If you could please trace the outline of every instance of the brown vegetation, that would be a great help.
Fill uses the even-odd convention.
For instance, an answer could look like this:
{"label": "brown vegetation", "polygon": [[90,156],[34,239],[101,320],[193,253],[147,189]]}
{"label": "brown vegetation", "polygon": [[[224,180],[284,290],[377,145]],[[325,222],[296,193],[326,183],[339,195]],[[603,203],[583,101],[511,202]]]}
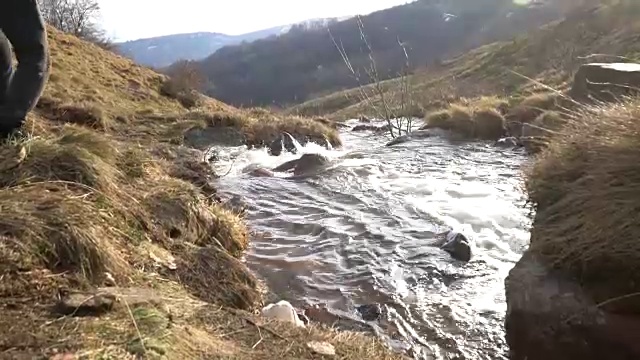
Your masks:
{"label": "brown vegetation", "polygon": [[435,111],[427,115],[425,119],[425,125],[420,129],[437,128],[452,131],[468,139],[497,140],[504,136],[506,132],[505,119],[499,110],[504,103],[496,98],[487,98],[483,97],[476,99],[465,99],[462,103],[450,105],[447,109]]}
{"label": "brown vegetation", "polygon": [[551,136],[546,149],[539,155],[529,171],[526,183],[530,199],[536,206],[536,214],[532,232],[531,251],[544,257],[556,268],[565,269],[578,276],[585,288],[592,293],[597,302],[611,301],[607,308],[625,312],[638,312],[640,308],[638,297],[611,300],[618,297],[638,292],[638,265],[640,261],[640,248],[637,239],[640,232],[637,199],[640,194],[640,167],[637,160],[640,155],[640,143],[637,135],[640,131],[640,104],[636,99],[629,103],[582,108],[568,121],[558,133]]}
{"label": "brown vegetation", "polygon": [[[56,353],[72,352],[79,358],[121,359],[132,358],[177,358],[298,359],[312,356],[305,342],[330,340],[341,358],[397,359],[377,340],[357,334],[341,333],[319,326],[303,330],[260,320],[248,312],[261,304],[264,289],[240,259],[249,242],[249,234],[242,216],[226,209],[217,198],[215,188],[210,184],[212,169],[202,162],[200,152],[173,145],[171,140],[181,131],[195,125],[193,113],[181,106],[179,102],[160,93],[163,77],[78,39],[50,29],[54,71],[38,109],[28,118],[28,130],[37,136],[1,145],[0,204],[0,329],[0,352],[7,358],[49,358]],[[240,117],[234,125],[244,129],[250,123],[261,129],[294,128],[282,120],[264,119],[260,125],[257,119]],[[200,113],[211,112],[245,113],[203,96]],[[297,119],[300,134],[307,130],[323,135],[329,129],[311,120]]]}

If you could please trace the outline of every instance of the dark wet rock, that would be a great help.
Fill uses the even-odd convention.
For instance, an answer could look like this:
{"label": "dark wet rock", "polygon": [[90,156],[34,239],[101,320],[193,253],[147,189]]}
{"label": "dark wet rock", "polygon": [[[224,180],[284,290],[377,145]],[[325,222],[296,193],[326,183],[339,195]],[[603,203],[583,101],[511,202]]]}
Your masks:
{"label": "dark wet rock", "polygon": [[214,150],[207,152],[207,162],[212,163],[214,163],[220,161],[220,156],[219,152],[220,151]]}
{"label": "dark wet rock", "polygon": [[184,144],[190,147],[202,150],[206,149],[214,145],[225,146],[241,146],[245,144],[245,138],[241,131],[233,127],[212,126],[204,129],[200,128],[193,128],[187,131],[184,136]]}
{"label": "dark wet rock", "polygon": [[629,95],[633,93],[637,94],[640,87],[640,64],[636,63],[591,63],[580,66],[574,77],[573,85],[571,91],[571,96],[580,100],[585,100],[592,96],[601,100],[615,100],[615,95]]}
{"label": "dark wet rock", "polygon": [[325,167],[330,164],[330,160],[326,157],[319,154],[303,154],[297,163],[294,169],[294,175],[302,175],[317,172]]}
{"label": "dark wet rock", "polygon": [[412,140],[413,138],[409,135],[401,135],[403,136],[399,136],[388,142],[385,146],[391,146],[399,144],[408,142]]}
{"label": "dark wet rock", "polygon": [[381,132],[385,132],[389,131],[390,127],[389,125],[379,125],[381,126],[374,125],[363,124],[359,125],[356,125],[350,130],[354,132],[365,131]]}
{"label": "dark wet rock", "polygon": [[449,253],[453,258],[457,260],[466,262],[471,260],[472,255],[471,242],[467,237],[460,233],[452,231],[450,231],[444,234],[445,238],[444,244],[440,248]]}
{"label": "dark wet rock", "polygon": [[409,134],[400,136],[395,138],[386,144],[385,146],[391,146],[411,141],[415,139],[422,139],[431,137],[436,136],[440,133],[435,129],[425,129],[419,130],[414,131]]}
{"label": "dark wet rock", "polygon": [[[271,143],[268,147],[269,154],[273,156],[277,156],[281,155],[283,151],[287,151],[295,154],[297,153],[297,149],[294,143],[293,137],[288,134],[281,134],[281,136],[273,141]],[[306,140],[301,141],[297,140],[297,141],[302,143],[306,143]]]}
{"label": "dark wet rock", "polygon": [[367,304],[356,307],[356,309],[361,316],[363,320],[368,321],[376,321],[381,319],[382,313],[382,307],[378,304]]}
{"label": "dark wet rock", "polygon": [[517,138],[513,137],[507,137],[505,138],[500,139],[494,143],[494,146],[502,148],[513,148],[521,146]]}
{"label": "dark wet rock", "polygon": [[510,272],[505,282],[507,309],[505,324],[506,332],[506,339],[510,349],[510,360],[554,360],[577,359],[585,360],[608,359],[640,359],[640,317],[610,313],[603,310],[574,278],[562,272],[550,268],[544,261],[527,251]]}
{"label": "dark wet rock", "polygon": [[310,153],[311,154],[303,154],[299,159],[295,159],[284,163],[273,169],[273,171],[278,172],[287,172],[293,170],[294,175],[304,175],[316,172],[320,170],[330,164],[330,160],[326,157],[322,155]]}
{"label": "dark wet rock", "polygon": [[274,175],[273,171],[263,168],[258,168],[249,172],[249,175],[256,177],[270,177],[274,176]]}
{"label": "dark wet rock", "polygon": [[61,291],[57,302],[53,308],[54,312],[61,315],[82,317],[87,316],[100,316],[116,309],[123,304],[131,308],[144,304],[160,304],[160,297],[151,290],[138,288],[122,288],[111,287],[107,288],[101,288],[94,291],[86,292],[75,292]]}

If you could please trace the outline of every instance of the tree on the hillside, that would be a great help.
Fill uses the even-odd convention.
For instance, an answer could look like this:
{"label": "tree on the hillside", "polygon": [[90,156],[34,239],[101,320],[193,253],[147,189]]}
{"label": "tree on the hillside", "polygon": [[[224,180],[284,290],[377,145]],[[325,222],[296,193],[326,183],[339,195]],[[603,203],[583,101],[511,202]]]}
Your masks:
{"label": "tree on the hillside", "polygon": [[44,19],[52,26],[62,31],[95,43],[104,47],[108,47],[110,42],[105,33],[97,24],[97,19],[100,13],[100,7],[97,0],[38,0],[39,5]]}
{"label": "tree on the hillside", "polygon": [[181,102],[185,107],[190,108],[196,106],[200,97],[199,92],[203,90],[207,85],[207,81],[200,70],[196,62],[185,60],[180,60],[162,71],[170,78],[161,86],[161,93],[172,98],[174,98]]}

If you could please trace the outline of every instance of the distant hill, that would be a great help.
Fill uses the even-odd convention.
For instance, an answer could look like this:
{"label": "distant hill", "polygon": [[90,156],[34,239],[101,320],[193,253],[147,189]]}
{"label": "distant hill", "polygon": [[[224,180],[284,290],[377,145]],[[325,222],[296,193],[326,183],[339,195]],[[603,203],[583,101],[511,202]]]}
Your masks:
{"label": "distant hill", "polygon": [[[540,83],[561,91],[569,89],[575,72],[581,64],[589,62],[640,61],[640,44],[637,40],[637,30],[640,26],[640,4],[634,0],[625,1],[611,0],[586,0],[583,4],[576,0],[566,0],[562,18],[537,29],[508,40],[484,45],[459,56],[436,65],[417,71],[406,79],[395,78],[381,82],[377,87],[383,91],[374,90],[374,84],[363,87],[340,91],[302,103],[287,109],[289,113],[306,116],[324,116],[336,119],[352,118],[360,115],[377,116],[370,103],[381,105],[380,92],[384,93],[385,103],[395,106],[394,113],[417,116],[464,98],[470,99],[479,96],[522,97],[544,89]],[[403,114],[399,107],[406,99],[401,98],[404,84],[408,84],[408,90],[403,92],[410,94],[412,105],[404,108],[409,112]],[[360,93],[374,94],[369,100],[363,102]],[[560,5],[562,0],[554,0],[556,5]]]}
{"label": "distant hill", "polygon": [[[335,38],[346,51],[356,69],[360,69],[362,81],[366,83],[370,78],[364,74],[364,69],[370,65],[369,52],[362,40],[356,17],[328,24],[323,28],[294,28],[281,36],[258,40],[252,43],[224,47],[200,62],[201,69],[213,86],[208,90],[208,94],[237,106],[272,105],[284,106],[298,103],[343,89],[355,87],[358,83],[347,69],[328,32],[327,26]],[[403,43],[407,50],[411,69],[420,68],[436,63],[484,44],[509,39],[516,35],[528,32],[561,16],[555,4],[557,0],[540,0],[522,5],[512,0],[421,0],[380,11],[361,17],[365,33],[371,43],[380,79],[395,78],[405,67],[407,60],[399,42]]]}
{"label": "distant hill", "polygon": [[250,42],[260,39],[284,34],[294,27],[312,28],[331,21],[335,19],[312,19],[296,24],[291,24],[279,26],[239,35],[230,35],[212,32],[202,32],[170,35],[129,41],[116,44],[119,53],[133,60],[139,64],[156,68],[162,68],[170,65],[179,60],[202,60],[224,46],[239,44],[243,42]]}

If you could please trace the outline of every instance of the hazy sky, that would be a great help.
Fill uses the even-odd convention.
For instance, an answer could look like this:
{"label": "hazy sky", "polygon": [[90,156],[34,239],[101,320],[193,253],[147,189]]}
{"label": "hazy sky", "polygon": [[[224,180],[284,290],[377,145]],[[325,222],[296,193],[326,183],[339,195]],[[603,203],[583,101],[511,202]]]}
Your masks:
{"label": "hazy sky", "polygon": [[119,41],[171,34],[204,31],[219,32],[234,35],[313,18],[334,17],[369,13],[378,10],[409,2],[409,0],[176,0],[98,0],[102,10],[102,22],[109,35]]}

